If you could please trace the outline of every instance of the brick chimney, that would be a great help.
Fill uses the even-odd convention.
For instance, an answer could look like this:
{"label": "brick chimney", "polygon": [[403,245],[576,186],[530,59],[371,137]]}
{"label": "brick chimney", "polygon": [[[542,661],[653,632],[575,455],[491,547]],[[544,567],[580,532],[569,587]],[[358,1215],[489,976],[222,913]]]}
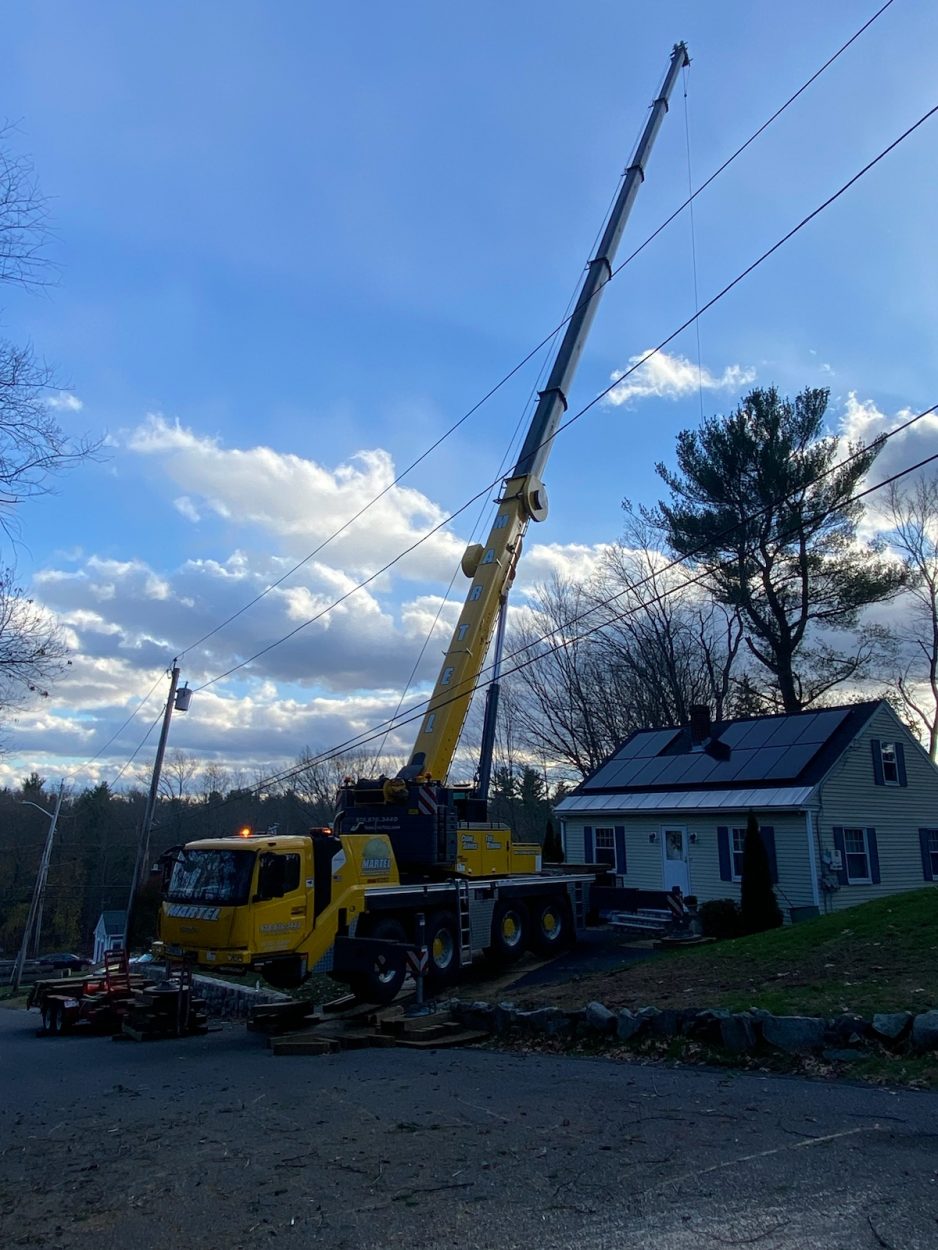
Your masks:
{"label": "brick chimney", "polygon": [[709,707],[705,704],[695,704],[690,706],[690,732],[692,747],[701,747],[711,736],[711,719]]}

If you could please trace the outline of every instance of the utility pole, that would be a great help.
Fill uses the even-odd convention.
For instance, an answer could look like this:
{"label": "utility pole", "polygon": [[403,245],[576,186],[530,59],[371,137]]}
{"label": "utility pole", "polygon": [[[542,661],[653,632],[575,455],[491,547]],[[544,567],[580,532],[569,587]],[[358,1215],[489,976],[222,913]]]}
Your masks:
{"label": "utility pole", "polygon": [[[64,793],[65,784],[63,779],[59,787],[54,811],[50,813],[40,805],[27,800],[20,800],[26,805],[34,806],[50,818],[50,824],[45,841],[21,944],[14,965],[11,984],[14,995],[19,990],[31,935],[41,911],[55,833]],[[36,926],[36,941],[38,945],[38,926]]]}
{"label": "utility pole", "polygon": [[170,687],[148,795],[143,818],[132,880],[129,891],[123,940],[124,949],[129,951],[129,942],[135,899],[138,887],[145,878],[149,856],[150,835],[155,812],[162,767],[173,710],[187,711],[192,692],[186,687],[177,691],[180,671],[175,661],[171,672]]}

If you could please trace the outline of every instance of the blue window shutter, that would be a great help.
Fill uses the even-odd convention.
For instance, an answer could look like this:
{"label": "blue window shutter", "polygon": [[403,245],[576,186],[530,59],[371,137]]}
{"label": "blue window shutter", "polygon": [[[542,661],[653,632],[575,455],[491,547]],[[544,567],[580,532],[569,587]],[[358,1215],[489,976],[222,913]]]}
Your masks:
{"label": "blue window shutter", "polygon": [[908,785],[904,754],[904,747],[902,743],[897,741],[895,744],[895,751],[897,768],[898,780],[899,785],[903,787]]}
{"label": "blue window shutter", "polygon": [[923,872],[924,881],[934,881],[934,876],[932,866],[930,846],[930,836],[931,830],[927,828],[920,828],[919,833]]}
{"label": "blue window shutter", "polygon": [[593,828],[590,826],[584,826],[584,856],[585,862],[590,863],[594,862],[594,847]]}
{"label": "blue window shutter", "polygon": [[769,862],[772,884],[778,884],[778,872],[775,837],[774,828],[770,826],[760,826],[760,832]]}
{"label": "blue window shutter", "polygon": [[874,784],[880,786],[884,785],[884,777],[882,764],[881,741],[873,738],[871,742]]}
{"label": "blue window shutter", "polygon": [[625,830],[625,826],[614,826],[616,872],[623,875],[627,873],[626,841]]}
{"label": "blue window shutter", "polygon": [[867,828],[866,830],[868,851],[870,864],[870,875],[873,884],[881,884],[881,878],[876,833],[874,828]]}
{"label": "blue window shutter", "polygon": [[718,826],[717,831],[720,877],[724,881],[732,881],[732,867],[729,842],[729,834],[728,827]]}
{"label": "blue window shutter", "polygon": [[[847,867],[844,834],[842,826],[833,826],[833,834],[835,847],[840,853],[842,866],[838,873],[838,877],[841,885],[848,885],[848,880]],[[875,742],[874,746],[879,747],[879,743]]]}

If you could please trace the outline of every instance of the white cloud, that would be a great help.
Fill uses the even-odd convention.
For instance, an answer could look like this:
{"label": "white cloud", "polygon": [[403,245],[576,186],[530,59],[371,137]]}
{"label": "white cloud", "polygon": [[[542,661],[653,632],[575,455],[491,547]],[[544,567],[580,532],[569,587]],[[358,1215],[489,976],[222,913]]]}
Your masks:
{"label": "white cloud", "polygon": [[61,391],[57,394],[47,398],[47,405],[55,410],[73,412],[78,412],[82,410],[84,406],[82,401],[78,397],[71,393],[66,391]]}
{"label": "white cloud", "polygon": [[[888,439],[876,459],[868,476],[868,485],[876,484],[932,455],[938,446],[938,413],[932,412],[916,421],[906,429]],[[890,416],[880,410],[872,400],[860,400],[855,392],[848,392],[837,432],[841,439],[843,453],[847,455],[848,445],[868,445],[881,435],[908,421],[917,414],[907,407]],[[882,504],[885,492],[875,492],[866,499],[867,517],[862,531],[865,538],[884,527]],[[932,477],[938,470],[933,463],[918,472]],[[910,484],[916,475],[911,474],[899,480],[903,484]]]}
{"label": "white cloud", "polygon": [[[384,449],[367,449],[331,468],[309,459],[260,446],[246,449],[225,449],[217,439],[202,436],[156,413],[131,433],[126,444],[133,453],[160,458],[166,476],[187,491],[173,502],[177,510],[190,521],[205,520],[205,513],[255,527],[274,537],[282,550],[301,559],[348,522],[348,528],[328,544],[326,559],[352,575],[371,574],[446,520],[446,512],[418,490],[394,483],[395,465]],[[447,577],[461,555],[463,543],[444,525],[397,564],[397,575],[418,579]],[[361,517],[353,519],[372,498],[377,500]]]}
{"label": "white cloud", "polygon": [[752,382],[756,376],[755,369],[735,364],[727,366],[720,375],[714,375],[704,367],[700,368],[685,357],[660,351],[649,356],[650,349],[629,358],[629,366],[640,366],[626,377],[626,371],[616,371],[611,376],[612,380],[624,379],[609,392],[604,402],[618,406],[651,397],[677,399],[695,393],[701,388],[708,390],[738,390]]}

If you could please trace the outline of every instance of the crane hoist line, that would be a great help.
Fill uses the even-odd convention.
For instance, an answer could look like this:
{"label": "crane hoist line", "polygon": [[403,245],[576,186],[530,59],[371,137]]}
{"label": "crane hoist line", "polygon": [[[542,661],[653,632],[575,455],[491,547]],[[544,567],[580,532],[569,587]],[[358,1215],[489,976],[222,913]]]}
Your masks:
{"label": "crane hoist line", "polygon": [[[470,584],[408,762],[395,777],[348,779],[339,789],[333,828],[297,835],[202,839],[174,849],[165,856],[158,953],[205,967],[262,971],[271,983],[294,987],[314,971],[329,972],[369,1002],[393,998],[405,976],[407,947],[415,940],[417,914],[426,917],[431,984],[446,985],[483,950],[508,962],[529,948],[545,954],[568,945],[589,914],[589,890],[600,866],[542,867],[539,845],[515,843],[509,829],[489,821],[488,798],[507,598],[528,526],[546,519],[548,508],[544,474],[582,351],[677,79],[689,59],[685,43],[677,43],[593,256],[514,468],[505,480],[488,540],[467,547],[460,565]],[[449,774],[466,715],[494,636],[494,680],[488,687],[478,774],[471,785],[451,785]]]}

